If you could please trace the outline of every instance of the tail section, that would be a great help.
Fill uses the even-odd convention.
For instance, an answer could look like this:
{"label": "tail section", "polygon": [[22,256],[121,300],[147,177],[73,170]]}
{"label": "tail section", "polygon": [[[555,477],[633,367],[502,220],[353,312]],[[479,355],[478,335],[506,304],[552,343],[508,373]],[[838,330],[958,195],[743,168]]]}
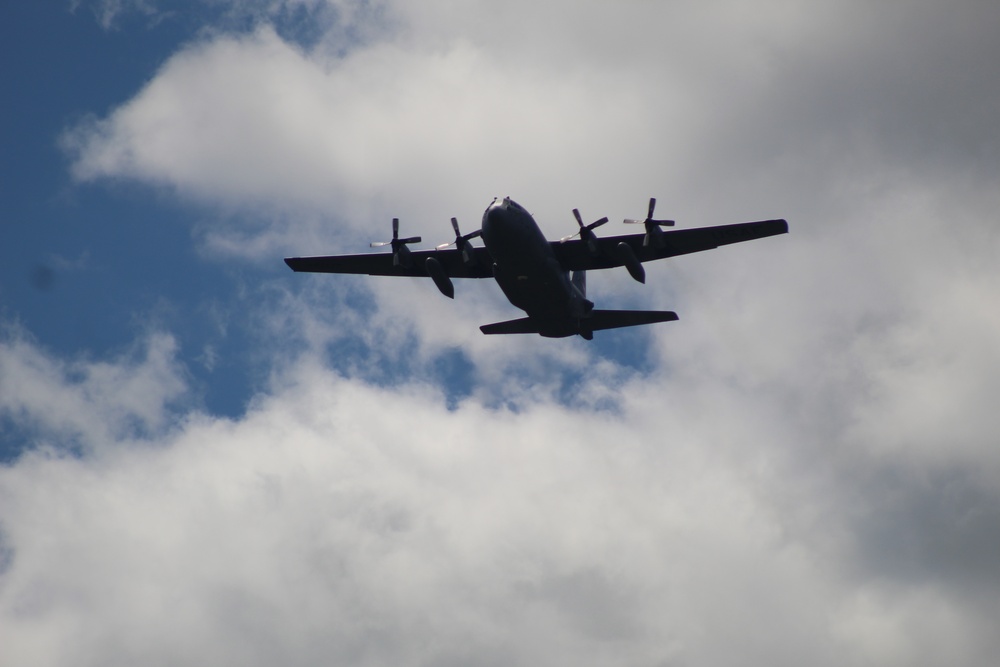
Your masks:
{"label": "tail section", "polygon": [[524,334],[533,333],[548,337],[565,337],[579,334],[586,339],[591,339],[594,331],[642,325],[677,320],[677,314],[672,311],[599,310],[595,309],[586,318],[557,320],[543,320],[530,317],[484,325],[479,328],[486,335],[507,334]]}

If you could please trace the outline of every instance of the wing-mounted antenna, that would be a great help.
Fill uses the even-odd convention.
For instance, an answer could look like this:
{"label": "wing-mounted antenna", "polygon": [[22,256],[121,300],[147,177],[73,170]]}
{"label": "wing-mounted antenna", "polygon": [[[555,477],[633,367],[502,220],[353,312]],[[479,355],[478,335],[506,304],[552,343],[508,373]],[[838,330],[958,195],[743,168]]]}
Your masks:
{"label": "wing-mounted antenna", "polygon": [[399,218],[392,218],[392,240],[383,242],[373,242],[369,245],[373,248],[388,246],[392,246],[393,256],[393,265],[408,269],[412,267],[412,257],[407,244],[418,243],[422,240],[419,236],[400,239],[398,236],[399,228]]}
{"label": "wing-mounted antenna", "polygon": [[675,220],[657,220],[653,219],[656,202],[656,198],[650,198],[647,215],[644,220],[634,219],[626,219],[622,222],[626,224],[643,224],[646,230],[646,234],[642,244],[647,247],[651,245],[657,248],[662,248],[664,244],[661,227],[666,226],[675,226]]}
{"label": "wing-mounted antenna", "polygon": [[452,216],[451,224],[456,236],[453,241],[439,245],[436,248],[440,250],[453,245],[460,251],[464,262],[467,266],[471,266],[475,264],[474,248],[469,241],[474,238],[479,237],[483,234],[481,229],[462,235],[460,231],[457,219]]}
{"label": "wing-mounted antenna", "polygon": [[610,218],[604,217],[587,225],[584,225],[582,217],[578,209],[572,211],[579,227],[579,231],[575,233],[560,239],[560,242],[566,242],[574,237],[579,236],[587,245],[589,251],[592,256],[597,256],[600,252],[600,248],[598,244],[594,229],[608,222]]}

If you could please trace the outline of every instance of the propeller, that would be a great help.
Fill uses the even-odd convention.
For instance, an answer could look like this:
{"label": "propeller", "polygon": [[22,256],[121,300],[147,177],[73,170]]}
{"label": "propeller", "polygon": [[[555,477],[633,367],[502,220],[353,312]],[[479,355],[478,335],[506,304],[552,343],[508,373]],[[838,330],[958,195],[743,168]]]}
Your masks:
{"label": "propeller", "polygon": [[470,243],[470,239],[482,236],[482,230],[479,229],[464,235],[461,234],[457,219],[452,216],[451,221],[452,227],[456,235],[453,241],[436,246],[436,249],[443,249],[453,245],[461,252],[464,262],[467,264],[474,262],[474,256],[471,251],[473,247]]}
{"label": "propeller", "polygon": [[399,218],[393,218],[392,223],[392,240],[383,242],[373,242],[369,245],[373,248],[391,246],[393,251],[393,264],[405,268],[410,268],[412,264],[411,256],[406,244],[417,243],[421,241],[421,237],[410,237],[401,239],[398,237],[399,227]]}
{"label": "propeller", "polygon": [[587,225],[584,225],[582,217],[578,209],[573,209],[573,213],[580,228],[578,232],[562,238],[559,242],[565,242],[578,235],[586,243],[591,254],[596,256],[600,251],[594,229],[608,222],[610,218],[604,217]]}
{"label": "propeller", "polygon": [[650,198],[648,209],[647,216],[644,220],[632,219],[625,219],[624,224],[643,224],[646,230],[646,234],[643,245],[648,247],[651,243],[661,248],[663,244],[662,232],[660,227],[665,226],[674,226],[675,220],[654,220],[653,216],[656,203],[656,198]]}

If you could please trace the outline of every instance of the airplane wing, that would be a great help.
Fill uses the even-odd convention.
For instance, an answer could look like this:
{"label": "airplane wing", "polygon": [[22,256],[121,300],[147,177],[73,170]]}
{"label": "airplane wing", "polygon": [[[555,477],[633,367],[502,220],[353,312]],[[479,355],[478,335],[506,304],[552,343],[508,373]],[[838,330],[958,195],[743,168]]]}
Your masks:
{"label": "airplane wing", "polygon": [[[579,240],[549,242],[564,270],[571,271],[613,268],[625,265],[626,261],[619,247],[620,242],[628,245],[638,262],[644,262],[711,249],[724,245],[786,233],[788,228],[786,220],[778,219],[710,227],[665,231],[661,233],[662,245],[643,246],[645,234],[626,235],[598,238],[597,253],[592,253],[586,242]],[[484,247],[473,247],[472,262],[465,263],[461,252],[455,249],[410,251],[410,267],[394,265],[392,253],[364,253],[358,254],[285,258],[286,264],[296,272],[342,273],[393,276],[427,277],[426,259],[432,256],[439,262],[446,276],[453,278],[491,278],[493,259]]]}
{"label": "airplane wing", "polygon": [[666,231],[661,232],[662,245],[643,246],[645,234],[637,234],[598,238],[597,252],[593,253],[586,242],[579,240],[549,242],[564,270],[573,271],[611,268],[626,265],[626,259],[618,244],[626,243],[639,263],[712,249],[719,246],[788,233],[787,221],[780,219],[709,227]]}
{"label": "airplane wing", "polygon": [[446,276],[453,278],[482,278],[493,277],[492,267],[493,261],[486,249],[481,247],[474,247],[473,261],[465,263],[461,252],[455,249],[437,250],[415,250],[410,252],[411,261],[409,267],[394,265],[392,253],[368,253],[344,255],[299,257],[285,258],[285,263],[295,272],[308,272],[361,274],[385,276],[402,276],[427,277],[426,261],[429,256],[438,260]]}

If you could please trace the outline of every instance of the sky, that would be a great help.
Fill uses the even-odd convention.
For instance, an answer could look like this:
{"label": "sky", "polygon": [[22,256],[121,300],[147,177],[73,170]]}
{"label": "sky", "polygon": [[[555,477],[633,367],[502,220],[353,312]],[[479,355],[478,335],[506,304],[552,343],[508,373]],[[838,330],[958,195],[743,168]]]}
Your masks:
{"label": "sky", "polygon": [[[994,621],[1000,614],[1000,251],[999,5],[991,2],[604,1],[200,0],[56,0],[0,4],[0,385],[0,663],[42,665],[509,665],[984,665],[1000,652]],[[292,274],[285,256],[358,252],[389,236],[392,217],[429,246],[452,239],[451,216],[470,232],[495,196],[516,198],[554,240],[577,229],[571,211],[613,219],[600,233],[625,233],[616,220],[643,216],[649,196],[682,228],[786,217],[791,233],[646,265],[645,286],[620,269],[591,274],[588,295],[601,308],[674,309],[678,322],[595,334],[595,340],[481,335],[478,325],[520,316],[491,281],[460,281],[452,302],[426,280]]]}

